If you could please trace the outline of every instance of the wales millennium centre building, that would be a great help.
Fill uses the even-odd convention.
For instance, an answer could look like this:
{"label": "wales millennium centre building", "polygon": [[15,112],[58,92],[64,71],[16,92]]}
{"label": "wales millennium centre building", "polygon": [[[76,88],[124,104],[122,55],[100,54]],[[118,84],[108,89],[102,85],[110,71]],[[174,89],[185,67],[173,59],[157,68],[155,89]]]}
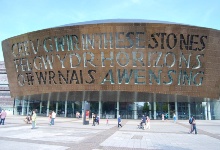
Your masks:
{"label": "wales millennium centre building", "polygon": [[71,24],[25,33],[2,41],[2,47],[10,92],[14,102],[13,111],[14,115],[28,115],[33,109],[37,110],[37,115],[47,116],[51,110],[56,111],[59,116],[66,117],[75,117],[76,112],[82,113],[84,108],[84,103],[89,103],[91,112],[100,116],[100,118],[115,118],[120,114],[122,118],[129,119],[137,119],[143,115],[147,115],[154,119],[161,119],[162,113],[171,118],[175,112],[178,119],[187,119],[192,115],[198,119],[209,120],[220,119],[220,102],[219,98],[220,90],[220,31],[213,29],[175,23],[144,20],[100,20]]}

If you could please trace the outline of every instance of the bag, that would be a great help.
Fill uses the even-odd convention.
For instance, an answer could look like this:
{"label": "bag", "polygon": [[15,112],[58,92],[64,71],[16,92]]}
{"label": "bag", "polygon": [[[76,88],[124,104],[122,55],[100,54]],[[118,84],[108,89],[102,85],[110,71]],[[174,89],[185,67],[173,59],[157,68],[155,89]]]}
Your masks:
{"label": "bag", "polygon": [[189,120],[189,124],[192,124],[193,120],[191,117]]}

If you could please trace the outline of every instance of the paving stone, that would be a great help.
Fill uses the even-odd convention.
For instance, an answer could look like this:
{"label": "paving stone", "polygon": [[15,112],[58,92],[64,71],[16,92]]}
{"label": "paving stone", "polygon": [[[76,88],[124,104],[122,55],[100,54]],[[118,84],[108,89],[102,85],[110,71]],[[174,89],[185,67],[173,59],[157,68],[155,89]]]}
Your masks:
{"label": "paving stone", "polygon": [[0,135],[1,149],[14,150],[24,150],[29,149],[38,150],[45,150],[49,149],[58,150],[110,150],[132,150],[136,149],[138,150],[149,149],[156,150],[160,149],[165,150],[204,150],[208,149],[213,150],[219,150],[220,144],[220,121],[218,120],[213,121],[197,120],[198,135],[188,133],[190,126],[187,120],[180,120],[175,124],[169,120],[164,122],[157,120],[151,120],[151,129],[143,130],[137,128],[138,120],[123,120],[123,127],[117,128],[117,119],[111,119],[108,127],[105,123],[105,120],[100,119],[100,125],[94,126],[90,125],[82,125],[82,121],[74,118],[55,118],[55,126],[48,126],[48,117],[37,117],[37,128],[31,131],[31,124],[24,124],[23,120],[24,116],[8,116],[6,119],[6,123],[4,126],[0,125]]}

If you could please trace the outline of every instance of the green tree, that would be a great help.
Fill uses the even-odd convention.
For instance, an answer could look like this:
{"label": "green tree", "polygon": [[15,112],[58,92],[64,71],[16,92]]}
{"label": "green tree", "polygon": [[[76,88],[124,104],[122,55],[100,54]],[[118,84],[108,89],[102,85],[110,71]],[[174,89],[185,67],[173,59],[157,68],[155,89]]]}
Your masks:
{"label": "green tree", "polygon": [[145,102],[142,110],[143,113],[146,112],[150,111],[149,110],[148,102]]}

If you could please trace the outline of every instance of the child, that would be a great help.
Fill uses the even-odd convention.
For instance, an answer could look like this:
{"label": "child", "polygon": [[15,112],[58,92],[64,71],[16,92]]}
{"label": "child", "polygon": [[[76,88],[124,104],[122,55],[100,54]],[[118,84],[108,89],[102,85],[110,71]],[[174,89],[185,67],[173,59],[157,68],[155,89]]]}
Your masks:
{"label": "child", "polygon": [[30,123],[30,116],[27,115],[24,121],[28,124]]}

